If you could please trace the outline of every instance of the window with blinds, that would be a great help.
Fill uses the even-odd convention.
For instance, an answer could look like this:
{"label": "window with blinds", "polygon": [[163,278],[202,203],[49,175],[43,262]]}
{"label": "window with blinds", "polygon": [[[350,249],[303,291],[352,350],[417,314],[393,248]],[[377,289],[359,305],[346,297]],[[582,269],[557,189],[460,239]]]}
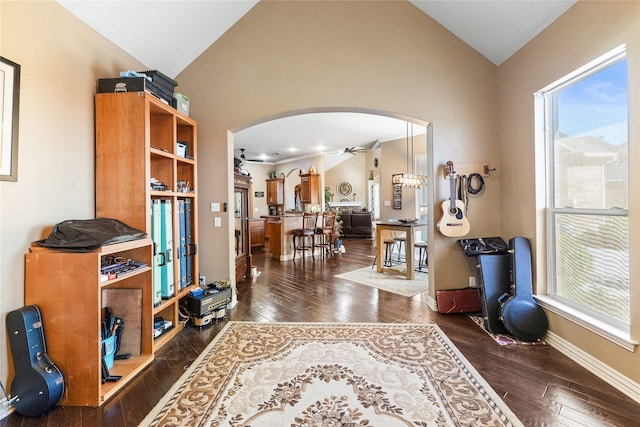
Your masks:
{"label": "window with blinds", "polygon": [[628,191],[628,125],[627,102],[627,64],[625,47],[622,46],[536,93],[538,105],[543,105],[545,126],[547,195],[546,199],[548,295],[608,324],[624,329],[629,329],[630,317]]}

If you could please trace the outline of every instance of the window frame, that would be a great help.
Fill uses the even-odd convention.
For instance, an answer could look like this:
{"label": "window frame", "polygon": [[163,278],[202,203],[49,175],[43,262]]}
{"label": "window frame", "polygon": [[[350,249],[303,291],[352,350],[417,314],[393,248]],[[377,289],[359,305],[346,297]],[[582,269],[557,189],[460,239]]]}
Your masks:
{"label": "window frame", "polygon": [[[630,338],[630,325],[607,316],[587,307],[564,298],[555,294],[556,283],[556,249],[555,216],[559,214],[625,216],[629,218],[628,208],[611,208],[603,209],[555,207],[555,163],[554,150],[555,136],[553,132],[555,128],[554,115],[549,103],[553,101],[553,97],[567,87],[594,75],[620,61],[627,59],[626,46],[621,45],[534,93],[534,104],[535,136],[537,151],[536,161],[544,164],[535,166],[538,175],[544,179],[544,184],[536,187],[540,207],[542,211],[540,218],[545,231],[538,235],[546,237],[546,241],[538,246],[543,252],[539,258],[538,266],[544,266],[542,277],[546,277],[546,284],[536,297],[541,306],[557,314],[574,322],[630,351],[634,351],[637,343]],[[627,188],[628,195],[632,189]],[[542,191],[545,197],[539,196]],[[545,150],[543,154],[537,150]],[[626,231],[630,233],[630,228]]]}

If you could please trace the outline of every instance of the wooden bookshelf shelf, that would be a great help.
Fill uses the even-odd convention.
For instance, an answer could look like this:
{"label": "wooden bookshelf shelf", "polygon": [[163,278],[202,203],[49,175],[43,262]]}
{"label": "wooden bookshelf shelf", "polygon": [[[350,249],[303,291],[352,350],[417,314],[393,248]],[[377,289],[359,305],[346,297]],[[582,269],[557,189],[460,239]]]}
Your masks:
{"label": "wooden bookshelf shelf", "polygon": [[[26,255],[25,304],[36,304],[40,307],[47,332],[48,353],[62,370],[67,386],[60,404],[72,406],[97,406],[104,403],[153,361],[154,353],[182,329],[179,312],[180,301],[198,284],[199,270],[197,251],[198,222],[197,195],[197,126],[195,121],[145,92],[100,93],[95,96],[96,118],[96,217],[117,219],[130,226],[146,232],[149,238],[106,246],[91,252],[64,252],[33,246]],[[128,360],[115,360],[109,374],[123,376],[119,381],[102,383],[102,351],[101,326],[103,309],[110,305],[116,318],[123,311],[131,321],[125,321],[122,338],[132,355]],[[101,280],[100,268],[103,258],[114,254],[149,265],[122,276],[108,280]],[[164,206],[163,223],[172,223],[159,241],[152,218],[152,206]],[[154,317],[170,321],[172,327],[154,339]],[[152,179],[165,184],[167,191],[151,190]]]}

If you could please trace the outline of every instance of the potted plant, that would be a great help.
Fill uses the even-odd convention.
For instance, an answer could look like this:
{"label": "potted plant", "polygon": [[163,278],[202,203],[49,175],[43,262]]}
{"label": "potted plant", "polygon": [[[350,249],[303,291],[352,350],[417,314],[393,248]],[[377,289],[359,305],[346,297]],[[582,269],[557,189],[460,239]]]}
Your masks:
{"label": "potted plant", "polygon": [[331,202],[331,199],[332,195],[330,191],[330,187],[325,187],[324,192],[324,200],[327,205]]}

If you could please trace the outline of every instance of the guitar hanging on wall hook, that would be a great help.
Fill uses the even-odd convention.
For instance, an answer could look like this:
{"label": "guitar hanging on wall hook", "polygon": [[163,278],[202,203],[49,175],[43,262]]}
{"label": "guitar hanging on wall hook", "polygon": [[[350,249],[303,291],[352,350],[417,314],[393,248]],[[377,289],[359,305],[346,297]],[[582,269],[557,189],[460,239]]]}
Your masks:
{"label": "guitar hanging on wall hook", "polygon": [[452,161],[448,161],[446,165],[447,171],[447,175],[450,185],[450,199],[443,201],[441,207],[442,215],[436,226],[442,234],[449,237],[461,237],[467,235],[470,230],[470,224],[464,213],[466,208],[462,201],[456,199],[455,185],[456,175]]}

